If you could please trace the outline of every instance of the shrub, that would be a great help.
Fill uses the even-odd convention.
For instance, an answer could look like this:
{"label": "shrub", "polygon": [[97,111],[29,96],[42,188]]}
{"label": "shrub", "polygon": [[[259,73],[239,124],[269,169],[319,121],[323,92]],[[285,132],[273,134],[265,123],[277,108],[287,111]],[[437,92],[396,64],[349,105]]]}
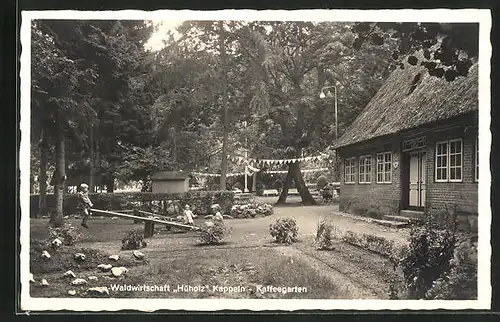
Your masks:
{"label": "shrub", "polygon": [[471,300],[477,298],[477,249],[470,241],[460,243],[455,249],[454,255],[449,264],[451,267],[449,274],[442,276],[436,280],[426,294],[426,299],[441,300]]}
{"label": "shrub", "polygon": [[231,209],[230,214],[233,218],[249,218],[262,217],[269,216],[273,214],[273,206],[269,204],[244,204],[242,205],[233,205]]}
{"label": "shrub", "polygon": [[122,240],[122,245],[121,249],[124,250],[133,250],[145,247],[147,246],[147,244],[144,240],[143,233],[141,230],[132,230],[127,233],[127,234]]}
{"label": "shrub", "polygon": [[318,190],[324,189],[326,185],[327,187],[328,182],[327,178],[323,175],[317,179],[317,184],[316,186]]}
{"label": "shrub", "polygon": [[51,240],[55,239],[56,238],[60,239],[63,244],[63,245],[70,246],[74,245],[75,243],[79,241],[82,236],[72,225],[65,224],[63,227],[59,227],[55,228],[49,227],[49,233]]}
{"label": "shrub", "polygon": [[409,251],[406,255],[400,262],[408,292],[409,298],[419,299],[424,298],[427,292],[438,278],[449,272],[451,267],[450,262],[453,256],[455,245],[455,234],[453,230],[439,228],[427,222],[423,227],[416,227],[411,231],[410,240]]}
{"label": "shrub", "polygon": [[318,225],[316,236],[316,242],[319,250],[329,250],[333,248],[333,242],[336,237],[337,233],[336,226],[332,223],[322,220]]}
{"label": "shrub", "polygon": [[224,243],[226,238],[230,235],[232,229],[228,228],[224,223],[217,222],[212,224],[212,223],[204,225],[199,231],[199,243],[203,245],[215,245],[219,244]]}
{"label": "shrub", "polygon": [[[190,191],[184,194],[174,194],[143,192],[117,193],[102,193],[90,194],[90,198],[94,204],[94,208],[105,210],[123,210],[135,208],[167,215],[167,203],[170,201],[176,201],[183,205],[190,204],[196,213],[204,215],[209,214],[211,205],[217,203],[221,206],[224,213],[228,213],[234,203],[234,193],[230,191]],[[67,194],[65,197],[63,211],[67,214],[78,213],[78,202],[76,194]],[[31,215],[34,216],[38,210],[38,195],[31,195]],[[47,195],[47,207],[51,209],[55,208],[55,199],[54,195]]]}
{"label": "shrub", "polygon": [[235,189],[239,189],[243,191],[244,189],[244,185],[240,182],[239,181],[237,182],[233,185],[234,190]]}
{"label": "shrub", "polygon": [[269,230],[272,237],[275,238],[278,243],[290,244],[297,241],[298,227],[295,220],[291,218],[278,218],[274,224],[270,224]]}
{"label": "shrub", "polygon": [[376,219],[382,219],[385,215],[389,215],[394,214],[399,212],[399,208],[398,210],[397,207],[392,207],[385,204],[380,201],[361,199],[356,197],[352,197],[343,199],[342,204],[343,211],[345,211],[357,215],[369,217]]}

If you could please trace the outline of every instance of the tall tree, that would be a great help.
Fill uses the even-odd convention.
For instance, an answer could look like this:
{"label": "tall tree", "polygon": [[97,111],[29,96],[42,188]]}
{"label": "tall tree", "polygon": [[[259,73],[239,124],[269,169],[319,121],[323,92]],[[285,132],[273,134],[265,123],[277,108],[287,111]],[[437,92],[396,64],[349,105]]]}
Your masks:
{"label": "tall tree", "polygon": [[[334,138],[328,124],[334,124],[329,102],[321,101],[318,96],[324,86],[352,80],[342,70],[353,70],[357,53],[351,49],[354,36],[348,25],[336,23],[288,22],[271,22],[263,24],[259,22],[250,24],[238,34],[241,41],[241,49],[254,73],[253,90],[254,94],[251,105],[253,118],[260,123],[260,142],[255,142],[260,153],[265,153],[267,157],[290,158],[300,158],[303,153],[317,153],[324,150]],[[288,164],[288,171],[278,203],[286,202],[289,187],[294,182],[304,204],[316,203],[308,190],[301,172],[299,162]],[[381,70],[386,69],[388,64],[382,64]]]}
{"label": "tall tree", "polygon": [[95,80],[95,71],[89,66],[72,54],[72,49],[76,46],[75,35],[80,32],[79,22],[39,20],[34,22],[32,29],[32,107],[33,115],[39,122],[44,131],[43,135],[50,134],[55,144],[55,171],[54,178],[56,202],[56,211],[52,213],[50,223],[55,226],[63,225],[63,200],[66,177],[65,155],[66,139],[68,135],[73,135],[77,127],[77,123],[89,116],[90,112],[86,90]]}

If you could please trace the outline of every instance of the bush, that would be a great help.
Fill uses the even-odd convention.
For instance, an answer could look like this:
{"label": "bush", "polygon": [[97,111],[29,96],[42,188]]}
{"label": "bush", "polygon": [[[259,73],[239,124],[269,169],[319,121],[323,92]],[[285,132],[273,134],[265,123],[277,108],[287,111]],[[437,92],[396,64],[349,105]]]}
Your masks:
{"label": "bush", "polygon": [[451,267],[449,274],[442,276],[436,280],[426,294],[426,299],[439,300],[470,300],[477,299],[477,249],[470,241],[460,243],[455,249],[454,255],[449,264]]}
{"label": "bush", "polygon": [[409,251],[406,255],[400,262],[408,292],[408,296],[413,299],[423,299],[436,280],[450,271],[451,267],[450,260],[452,259],[455,247],[456,238],[454,230],[439,228],[428,222],[422,227],[416,227],[411,231],[410,240]]}
{"label": "bush", "polygon": [[368,234],[359,235],[351,231],[347,231],[343,236],[342,234],[341,240],[345,242],[377,253],[387,257],[394,262],[398,262],[400,258],[401,250],[397,248],[393,240],[388,239],[384,237]]}
{"label": "bush", "polygon": [[56,238],[60,239],[63,245],[70,246],[71,246],[78,242],[82,236],[73,226],[65,224],[63,227],[59,227],[55,228],[49,227],[49,234],[52,241]]}
{"label": "bush", "polygon": [[215,245],[219,244],[224,243],[225,239],[230,235],[231,229],[226,226],[223,222],[221,223],[217,222],[212,224],[212,223],[204,225],[199,231],[199,243],[203,245]]}
{"label": "bush", "polygon": [[295,220],[291,218],[278,218],[274,224],[270,224],[269,230],[272,237],[275,238],[278,243],[290,244],[297,241],[298,227]]}
{"label": "bush", "polygon": [[357,215],[368,217],[376,219],[382,219],[385,215],[389,215],[398,213],[399,209],[387,205],[379,201],[377,201],[357,198],[356,197],[352,198],[348,198],[344,199],[342,206],[344,212],[345,211]]}
{"label": "bush", "polygon": [[126,236],[122,239],[122,245],[121,249],[124,250],[134,250],[142,248],[147,246],[147,244],[144,240],[143,231],[139,230],[133,230],[128,232]]}
{"label": "bush", "polygon": [[233,205],[231,209],[230,214],[233,218],[249,218],[262,217],[269,216],[273,214],[273,206],[269,204],[244,204],[242,205]]}
{"label": "bush", "polygon": [[238,181],[239,182],[237,182],[233,185],[233,189],[240,189],[242,192],[244,189],[244,184],[242,184],[242,183]]}
{"label": "bush", "polygon": [[317,190],[320,190],[324,188],[328,185],[328,181],[326,177],[322,175],[317,180],[317,184],[316,186]]}
{"label": "bush", "polygon": [[336,226],[332,223],[322,220],[318,225],[316,236],[316,240],[315,240],[319,250],[328,250],[333,249],[333,242],[337,235],[337,230]]}
{"label": "bush", "polygon": [[[230,191],[191,191],[184,194],[174,194],[143,192],[117,193],[98,193],[89,195],[96,209],[109,210],[116,210],[139,209],[155,212],[160,214],[167,215],[167,203],[170,201],[176,201],[182,205],[189,204],[197,214],[205,215],[211,212],[210,208],[212,204],[216,203],[220,205],[224,213],[228,213],[234,203],[234,193]],[[63,210],[65,214],[73,214],[78,212],[78,202],[76,194],[66,194],[64,202]],[[31,195],[31,212],[33,217],[38,211],[37,207],[39,195]],[[56,204],[54,195],[47,195],[47,205],[49,209],[54,209]]]}

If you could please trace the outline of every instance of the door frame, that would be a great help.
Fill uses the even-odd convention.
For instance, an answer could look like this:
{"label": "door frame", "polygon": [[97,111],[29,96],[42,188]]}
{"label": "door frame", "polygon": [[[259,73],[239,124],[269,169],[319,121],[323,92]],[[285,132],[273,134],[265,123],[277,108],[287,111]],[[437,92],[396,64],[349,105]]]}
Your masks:
{"label": "door frame", "polygon": [[[424,149],[413,149],[415,150],[406,151],[402,153],[401,185],[401,209],[410,210],[420,211],[424,211],[426,202],[428,186],[429,185],[426,174],[428,165],[427,162],[427,151]],[[416,152],[423,155],[422,160],[423,164],[425,162],[426,173],[421,174],[425,177],[426,190],[425,198],[422,206],[410,206],[410,162],[411,154]]]}

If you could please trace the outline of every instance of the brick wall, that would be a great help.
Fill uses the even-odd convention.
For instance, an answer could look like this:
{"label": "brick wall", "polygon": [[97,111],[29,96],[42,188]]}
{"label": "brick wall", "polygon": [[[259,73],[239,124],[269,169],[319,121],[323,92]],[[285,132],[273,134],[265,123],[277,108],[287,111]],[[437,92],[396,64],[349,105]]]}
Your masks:
{"label": "brick wall", "polygon": [[[428,186],[426,200],[426,210],[433,213],[437,213],[445,210],[446,203],[450,206],[457,205],[457,211],[465,213],[477,214],[478,198],[478,185],[475,181],[475,153],[477,132],[477,128],[467,128],[463,126],[456,128],[438,132],[427,137],[428,147],[426,150],[427,154],[428,162],[427,175],[427,180]],[[435,177],[435,166],[436,142],[454,139],[462,139],[463,154],[462,159],[462,167],[463,175],[462,182],[436,182]]]}
{"label": "brick wall", "polygon": [[[430,125],[406,132],[398,136],[381,138],[339,149],[339,154],[341,158],[341,177],[340,210],[345,212],[345,206],[349,199],[356,198],[364,200],[368,203],[383,203],[391,208],[396,212],[402,207],[401,167],[406,166],[400,162],[402,158],[401,141],[424,135],[427,139],[427,145],[425,149],[427,165],[426,181],[427,185],[425,210],[431,213],[439,213],[445,210],[445,205],[453,206],[457,204],[457,212],[465,214],[477,214],[478,194],[478,186],[475,180],[475,149],[477,133],[477,127],[471,125],[470,118],[455,120],[450,123],[434,126]],[[436,142],[462,138],[463,157],[462,164],[463,177],[462,182],[435,182],[435,160]],[[376,153],[392,151],[393,163],[392,184],[376,184]],[[370,184],[359,184],[359,157],[364,155],[372,155],[372,179]],[[346,185],[344,175],[344,159],[356,157],[356,183]],[[394,163],[398,163],[397,168]]]}
{"label": "brick wall", "polygon": [[[365,144],[348,147],[339,150],[339,154],[341,159],[341,171],[339,207],[341,211],[346,211],[346,204],[352,199],[360,199],[365,200],[367,204],[383,204],[392,209],[394,213],[398,213],[400,205],[401,189],[399,160],[400,162],[400,140],[382,139],[377,139]],[[377,183],[377,167],[376,162],[377,158],[377,154],[382,152],[392,152],[392,183]],[[371,176],[371,184],[359,183],[359,156],[371,155],[372,159]],[[345,184],[344,158],[357,158],[355,162],[356,167],[355,184]],[[399,163],[397,167],[393,167],[395,163]]]}

